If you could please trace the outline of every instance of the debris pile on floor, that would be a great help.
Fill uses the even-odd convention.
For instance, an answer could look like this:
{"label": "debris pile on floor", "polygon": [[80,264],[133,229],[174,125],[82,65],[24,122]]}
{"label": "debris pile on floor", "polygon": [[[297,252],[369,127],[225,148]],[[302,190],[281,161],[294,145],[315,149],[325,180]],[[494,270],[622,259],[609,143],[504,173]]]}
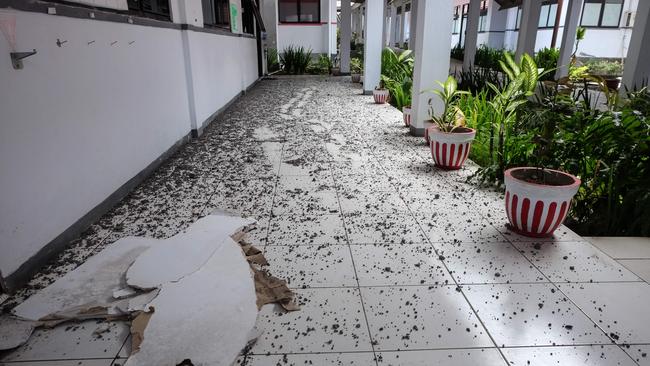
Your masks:
{"label": "debris pile on floor", "polygon": [[242,350],[257,337],[255,326],[259,308],[267,303],[278,303],[287,311],[297,310],[293,292],[286,287],[286,282],[270,275],[262,266],[268,265],[262,253],[246,241],[246,231],[255,221],[216,212],[198,220],[184,232],[163,240],[149,238],[129,237],[121,239],[88,260],[83,264],[14,308],[11,315],[0,317],[0,350],[16,348],[28,341],[35,328],[56,326],[62,323],[96,319],[109,321],[122,320],[131,321],[132,351],[125,365],[176,365],[190,360],[193,364],[216,365],[231,365]]}

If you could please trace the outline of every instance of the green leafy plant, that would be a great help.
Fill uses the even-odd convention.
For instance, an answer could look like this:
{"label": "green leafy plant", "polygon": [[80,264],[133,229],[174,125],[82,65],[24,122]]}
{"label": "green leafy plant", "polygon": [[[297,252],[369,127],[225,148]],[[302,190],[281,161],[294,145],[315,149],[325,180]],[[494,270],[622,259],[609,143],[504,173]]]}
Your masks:
{"label": "green leafy plant", "polygon": [[268,48],[266,53],[267,67],[269,72],[274,72],[280,69],[279,59],[277,50],[274,48]]}
{"label": "green leafy plant", "polygon": [[460,44],[456,44],[451,50],[451,52],[450,57],[454,59],[462,61],[464,58],[464,47],[461,47]]}
{"label": "green leafy plant", "polygon": [[391,96],[390,103],[400,110],[402,110],[403,107],[411,105],[412,93],[412,81],[408,76],[400,82],[392,80],[387,80],[386,84]]}
{"label": "green leafy plant", "polygon": [[494,70],[500,70],[500,62],[503,61],[506,54],[511,55],[509,56],[514,57],[514,53],[508,50],[500,49],[502,50],[491,48],[485,45],[481,45],[481,46],[477,48],[474,61],[474,66],[493,69]]}
{"label": "green leafy plant", "polygon": [[386,48],[382,51],[381,60],[381,75],[391,80],[400,81],[407,77],[412,78],[413,68],[413,59],[411,50],[407,50],[400,53],[399,54],[390,48]]}
{"label": "green leafy plant", "polygon": [[436,117],[431,98],[429,101],[429,115],[431,119],[441,132],[451,133],[460,128],[465,126],[465,117],[462,110],[457,106],[458,98],[462,95],[469,94],[468,92],[459,90],[457,82],[455,78],[450,75],[444,83],[437,81],[437,83],[442,89],[425,90],[424,92],[431,92],[437,95],[443,102],[443,110],[441,114]]}
{"label": "green leafy plant", "polygon": [[280,56],[280,63],[284,71],[289,74],[304,74],[307,70],[311,62],[312,55],[312,51],[301,46],[300,47],[291,45],[285,48]]}
{"label": "green leafy plant", "polygon": [[[560,50],[557,48],[545,48],[537,52],[535,56],[535,61],[538,67],[547,70],[556,70],[558,62]],[[553,80],[553,74],[549,72],[543,75],[545,76],[540,79],[544,80]]]}
{"label": "green leafy plant", "polygon": [[313,65],[310,71],[315,74],[324,74],[326,75],[331,74],[333,66],[333,62],[332,62],[331,58],[326,55],[320,54],[317,63]]}
{"label": "green leafy plant", "polygon": [[350,69],[351,73],[358,74],[362,73],[363,69],[363,64],[360,58],[352,58],[350,61]]}
{"label": "green leafy plant", "polygon": [[597,60],[593,60],[585,63],[588,68],[590,74],[594,75],[603,76],[618,76],[622,75],[623,71],[623,64],[617,61]]}

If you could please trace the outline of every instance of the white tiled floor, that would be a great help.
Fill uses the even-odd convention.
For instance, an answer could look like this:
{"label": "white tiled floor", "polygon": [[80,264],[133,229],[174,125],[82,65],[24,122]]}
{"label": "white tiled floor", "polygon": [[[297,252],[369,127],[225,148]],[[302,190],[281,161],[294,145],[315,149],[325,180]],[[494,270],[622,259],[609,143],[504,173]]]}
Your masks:
{"label": "white tiled floor", "polygon": [[[390,106],[371,104],[372,97],[359,95],[360,90],[343,79],[281,79],[264,81],[236,103],[194,143],[189,144],[105,218],[101,230],[88,233],[32,283],[33,287],[46,285],[93,253],[127,234],[170,236],[213,209],[228,209],[260,220],[251,240],[265,251],[273,275],[286,278],[299,295],[302,310],[288,314],[269,304],[261,310],[258,325],[263,332],[257,342],[237,363],[256,366],[291,365],[367,365],[384,366],[623,365],[650,365],[650,319],[647,308],[650,303],[647,263],[637,258],[650,258],[650,245],[643,240],[595,240],[596,247],[563,226],[552,239],[536,240],[517,235],[507,230],[502,194],[464,183],[471,167],[455,172],[436,170],[421,137],[411,137],[403,126],[400,113]],[[100,340],[91,334],[100,324],[91,327],[44,332],[19,350],[5,354],[0,365],[108,366],[128,355],[127,329],[105,333]],[[285,102],[301,100],[300,110]],[[30,294],[24,290],[14,301]]]}

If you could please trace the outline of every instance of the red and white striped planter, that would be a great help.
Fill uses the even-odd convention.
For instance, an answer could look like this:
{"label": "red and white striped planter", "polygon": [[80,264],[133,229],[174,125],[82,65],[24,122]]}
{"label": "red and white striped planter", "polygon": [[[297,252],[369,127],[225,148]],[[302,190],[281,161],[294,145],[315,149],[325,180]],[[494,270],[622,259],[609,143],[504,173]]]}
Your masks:
{"label": "red and white striped planter", "polygon": [[470,128],[463,128],[456,132],[448,133],[440,131],[437,127],[434,126],[427,129],[429,138],[432,157],[436,166],[444,169],[455,170],[461,168],[469,155],[471,144],[475,137],[476,131]]}
{"label": "red and white striped planter", "polygon": [[513,230],[523,235],[533,237],[549,237],[564,221],[570,208],[572,198],[577,192],[581,183],[579,179],[567,173],[555,170],[546,169],[546,171],[557,173],[566,177],[568,185],[557,186],[538,184],[525,181],[516,177],[522,171],[536,168],[523,167],[505,170],[506,197],[505,202],[507,216]]}
{"label": "red and white striped planter", "polygon": [[424,135],[424,139],[428,147],[430,144],[430,130],[434,128],[434,126],[430,126],[430,127],[425,128]]}
{"label": "red and white striped planter", "polygon": [[403,113],[403,120],[406,127],[409,127],[411,124],[411,107],[404,106],[402,109]]}
{"label": "red and white striped planter", "polygon": [[373,92],[374,102],[377,104],[383,104],[387,102],[389,98],[389,90],[387,89],[374,89]]}
{"label": "red and white striped planter", "polygon": [[351,74],[351,81],[354,83],[360,83],[361,79],[361,74]]}

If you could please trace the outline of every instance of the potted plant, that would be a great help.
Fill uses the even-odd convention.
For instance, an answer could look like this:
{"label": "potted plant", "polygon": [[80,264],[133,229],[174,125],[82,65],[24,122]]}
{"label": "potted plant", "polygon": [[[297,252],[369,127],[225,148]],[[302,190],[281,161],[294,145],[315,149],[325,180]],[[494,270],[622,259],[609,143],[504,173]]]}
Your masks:
{"label": "potted plant", "polygon": [[385,88],[384,84],[384,80],[380,80],[380,82],[378,86],[373,90],[373,94],[374,102],[377,104],[383,104],[387,102],[389,98],[389,90]]}
{"label": "potted plant", "polygon": [[[548,146],[555,131],[550,127],[544,129],[546,136],[535,136],[532,141],[539,156],[538,167],[516,167],[504,170],[506,194],[505,201],[506,213],[512,230],[526,236],[537,237],[550,236],[565,219],[569,210],[572,198],[577,192],[581,183],[579,179],[567,173],[543,167],[542,157],[550,151]],[[501,62],[501,66],[510,81],[502,90],[490,84],[495,94],[491,104],[496,125],[499,132],[498,141],[504,141],[503,131],[509,130],[508,126],[516,122],[519,110],[528,102],[528,98],[534,94],[538,82],[544,73],[540,74],[534,60],[528,55],[524,53],[520,65],[515,64],[511,57],[506,56],[506,62]],[[505,152],[500,151],[501,160]],[[503,160],[498,165],[503,166]]]}
{"label": "potted plant", "polygon": [[361,61],[359,58],[351,58],[350,63],[351,79],[353,83],[360,83],[361,81],[361,75],[363,68]]}
{"label": "potted plant", "polygon": [[444,83],[438,82],[443,90],[433,90],[433,92],[440,97],[444,105],[444,109],[441,115],[435,116],[431,104],[431,100],[429,100],[430,107],[429,112],[433,126],[426,129],[432,156],[436,166],[445,169],[460,169],[468,157],[471,145],[476,133],[474,129],[465,126],[465,116],[456,103],[459,95],[468,93],[469,92],[457,90],[457,82],[451,75]]}

